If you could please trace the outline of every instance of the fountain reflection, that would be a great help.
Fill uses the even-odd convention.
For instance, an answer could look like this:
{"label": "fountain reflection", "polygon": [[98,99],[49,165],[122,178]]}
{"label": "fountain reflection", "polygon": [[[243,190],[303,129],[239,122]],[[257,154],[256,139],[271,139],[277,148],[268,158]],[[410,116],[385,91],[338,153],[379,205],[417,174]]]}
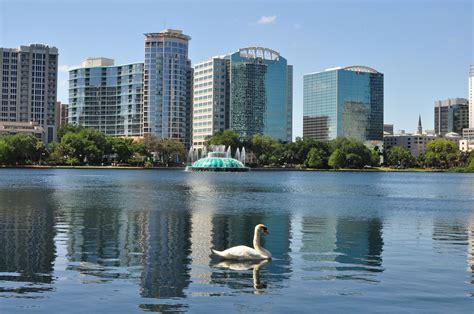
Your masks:
{"label": "fountain reflection", "polygon": [[0,283],[0,297],[9,297],[16,295],[31,298],[37,298],[41,292],[53,291],[54,278],[52,273],[56,250],[54,242],[55,231],[54,227],[55,219],[55,212],[50,190],[42,190],[32,189],[19,191],[14,189],[0,189]]}

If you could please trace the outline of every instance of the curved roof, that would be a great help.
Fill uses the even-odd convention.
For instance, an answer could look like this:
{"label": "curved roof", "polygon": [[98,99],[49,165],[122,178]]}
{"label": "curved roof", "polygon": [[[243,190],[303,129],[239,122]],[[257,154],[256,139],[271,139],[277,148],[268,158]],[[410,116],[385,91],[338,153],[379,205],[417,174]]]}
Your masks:
{"label": "curved roof", "polygon": [[379,72],[372,68],[366,66],[358,65],[355,65],[351,66],[343,67],[344,70],[360,72],[373,73],[375,74]]}
{"label": "curved roof", "polygon": [[251,58],[261,58],[269,60],[278,60],[280,56],[280,54],[276,51],[269,48],[253,46],[254,47],[249,47],[241,48],[240,47],[239,52],[242,57]]}
{"label": "curved roof", "polygon": [[200,159],[193,163],[192,168],[194,169],[217,168],[246,168],[241,162],[235,159],[231,158],[208,157]]}
{"label": "curved roof", "polygon": [[461,137],[461,135],[457,133],[453,132],[449,132],[445,134],[445,137],[451,138],[455,137],[458,138],[456,137]]}

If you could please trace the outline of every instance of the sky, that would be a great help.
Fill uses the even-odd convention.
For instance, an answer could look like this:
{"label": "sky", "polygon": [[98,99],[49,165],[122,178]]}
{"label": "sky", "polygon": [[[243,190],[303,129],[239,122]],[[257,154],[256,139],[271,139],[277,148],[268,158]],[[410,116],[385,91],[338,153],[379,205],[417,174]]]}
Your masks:
{"label": "sky", "polygon": [[433,101],[456,97],[468,98],[468,70],[474,59],[474,0],[437,0],[390,0],[354,1],[324,0],[317,1],[285,0],[196,1],[106,0],[0,0],[0,47],[10,48],[33,43],[42,43],[59,48],[58,100],[68,103],[68,70],[77,65],[85,58],[102,56],[115,59],[116,64],[144,61],[144,33],[161,31],[165,28],[181,29],[186,34],[191,36],[189,56],[193,64],[213,56],[226,54],[248,46],[263,46],[277,51],[294,66],[294,105],[293,130],[294,136],[302,136],[303,88],[303,75],[338,66],[363,65],[371,67],[384,74],[384,123],[394,124],[395,130],[415,131],[420,114],[425,129],[433,129]]}

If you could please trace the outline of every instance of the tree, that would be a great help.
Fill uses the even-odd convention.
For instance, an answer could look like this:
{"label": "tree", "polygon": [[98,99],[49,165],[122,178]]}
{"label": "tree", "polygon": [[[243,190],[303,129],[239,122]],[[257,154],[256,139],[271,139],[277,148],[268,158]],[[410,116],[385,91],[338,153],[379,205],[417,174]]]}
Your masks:
{"label": "tree", "polygon": [[283,144],[279,141],[268,136],[266,136],[261,134],[257,134],[252,137],[251,142],[250,149],[256,157],[258,164],[263,165],[270,164],[274,164],[278,163],[280,156],[277,155],[278,150],[281,153]]}
{"label": "tree", "polygon": [[328,167],[329,152],[325,149],[322,147],[314,147],[312,148],[311,148],[304,163],[304,166],[310,168],[319,168],[319,169]]}
{"label": "tree", "polygon": [[12,148],[4,139],[0,138],[0,164],[10,164],[12,161]]}
{"label": "tree", "polygon": [[391,167],[406,168],[412,167],[415,163],[415,159],[409,150],[398,146],[393,146],[387,151],[386,158],[386,164]]}
{"label": "tree", "polygon": [[424,158],[426,165],[431,167],[445,169],[452,167],[458,158],[459,152],[458,148],[456,144],[448,140],[444,139],[436,139],[426,145],[426,150]]}
{"label": "tree", "polygon": [[222,145],[229,146],[233,149],[237,149],[238,147],[242,147],[242,143],[239,138],[239,135],[234,131],[230,129],[226,129],[226,130],[219,132],[218,132],[211,136],[206,137],[206,146],[215,145]]}
{"label": "tree", "polygon": [[111,153],[116,155],[116,160],[119,162],[123,162],[127,163],[129,159],[133,156],[135,146],[133,144],[133,139],[128,138],[114,137],[107,137],[107,141],[110,146],[111,150],[110,151]]}
{"label": "tree", "polygon": [[28,161],[32,162],[37,160],[37,154],[36,149],[38,140],[34,136],[22,134],[17,134],[3,136],[4,141],[11,147],[11,160],[15,163],[19,164],[23,164]]}
{"label": "tree", "polygon": [[57,141],[60,142],[63,136],[67,133],[78,133],[84,129],[85,128],[81,125],[71,124],[64,124],[58,129],[57,136]]}
{"label": "tree", "polygon": [[[361,142],[355,139],[342,138],[338,138],[330,142],[330,144],[334,154],[335,150],[339,150],[338,155],[343,154],[345,162],[342,166],[339,163],[340,168],[348,168],[359,169],[365,167],[363,166],[371,165],[373,160],[371,151]],[[341,162],[342,158],[338,157],[338,161]]]}
{"label": "tree", "polygon": [[345,167],[346,163],[346,161],[345,154],[338,148],[336,148],[332,153],[330,156],[328,163],[329,166],[335,169],[337,169]]}

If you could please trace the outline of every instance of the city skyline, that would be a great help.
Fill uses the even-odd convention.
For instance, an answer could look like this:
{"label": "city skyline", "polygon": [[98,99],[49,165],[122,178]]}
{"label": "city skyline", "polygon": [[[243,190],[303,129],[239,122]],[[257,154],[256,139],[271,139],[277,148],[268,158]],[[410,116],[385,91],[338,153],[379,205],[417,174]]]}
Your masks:
{"label": "city skyline", "polygon": [[[428,123],[424,128],[431,129],[432,101],[457,97],[468,98],[468,71],[472,58],[472,5],[471,1],[447,2],[419,2],[375,3],[371,2],[347,3],[343,6],[324,2],[313,3],[301,2],[296,6],[286,3],[278,2],[270,7],[263,1],[254,4],[250,13],[247,6],[234,2],[219,8],[208,1],[204,6],[186,2],[154,4],[148,1],[137,1],[151,9],[138,15],[127,3],[104,1],[94,4],[95,10],[88,10],[86,6],[78,2],[63,4],[56,1],[31,2],[27,1],[1,1],[2,19],[0,41],[4,47],[15,47],[29,43],[41,43],[57,47],[59,51],[58,101],[68,103],[67,84],[68,70],[90,56],[114,58],[117,64],[139,62],[143,57],[142,33],[158,31],[164,28],[176,28],[193,37],[189,47],[189,57],[193,65],[214,55],[224,54],[246,46],[255,45],[268,47],[280,52],[294,67],[294,92],[293,137],[302,136],[303,84],[303,75],[333,67],[363,64],[377,69],[385,74],[385,123],[395,124],[395,129],[414,130],[413,123],[420,113]],[[15,22],[15,16],[21,16],[27,19],[38,14],[45,16],[44,21],[33,28]],[[458,16],[456,23],[433,23],[446,15]],[[133,24],[112,17],[126,13]],[[204,11],[213,16],[208,19],[190,18],[203,15]],[[61,32],[50,32],[57,24],[61,25]],[[80,22],[87,16],[87,23]]]}

